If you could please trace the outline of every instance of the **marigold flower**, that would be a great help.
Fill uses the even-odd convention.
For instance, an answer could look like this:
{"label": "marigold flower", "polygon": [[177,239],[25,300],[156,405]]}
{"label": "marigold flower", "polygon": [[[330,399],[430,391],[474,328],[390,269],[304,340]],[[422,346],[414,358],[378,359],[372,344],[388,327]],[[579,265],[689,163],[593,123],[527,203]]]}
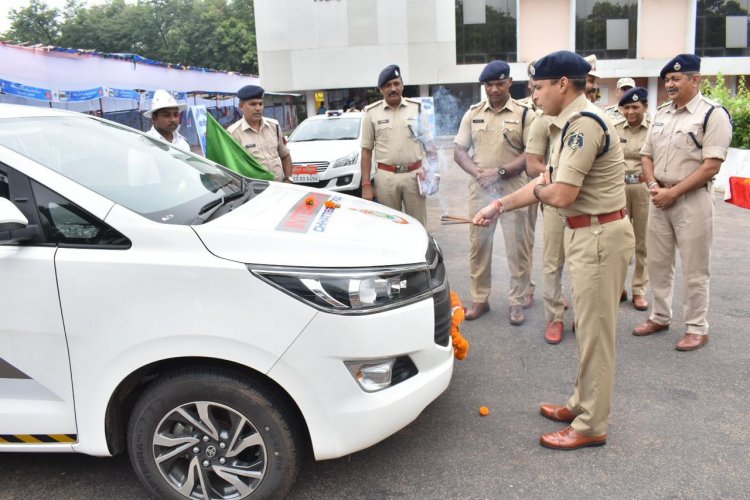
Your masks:
{"label": "marigold flower", "polygon": [[311,196],[310,196],[305,199],[304,203],[311,206],[315,204],[315,199]]}
{"label": "marigold flower", "polygon": [[479,414],[482,416],[486,416],[490,414],[490,410],[488,407],[484,406],[481,406],[479,410]]}
{"label": "marigold flower", "polygon": [[324,204],[326,208],[340,208],[341,206],[340,204],[335,202],[331,200],[326,200]]}

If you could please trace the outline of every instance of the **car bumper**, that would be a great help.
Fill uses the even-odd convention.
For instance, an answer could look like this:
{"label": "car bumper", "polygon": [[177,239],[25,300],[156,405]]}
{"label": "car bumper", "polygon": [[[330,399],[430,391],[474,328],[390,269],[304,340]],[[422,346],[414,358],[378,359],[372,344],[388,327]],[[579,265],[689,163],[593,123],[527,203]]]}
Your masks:
{"label": "car bumper", "polygon": [[[452,375],[453,355],[452,345],[443,346],[435,342],[433,299],[380,313],[358,317],[319,313],[268,374],[287,390],[301,410],[309,430],[315,458],[319,460],[336,458],[368,447],[393,434],[415,420],[422,410],[448,387]],[[366,393],[354,379],[343,362],[394,357],[408,355],[418,370],[416,374],[398,384],[376,392]]]}

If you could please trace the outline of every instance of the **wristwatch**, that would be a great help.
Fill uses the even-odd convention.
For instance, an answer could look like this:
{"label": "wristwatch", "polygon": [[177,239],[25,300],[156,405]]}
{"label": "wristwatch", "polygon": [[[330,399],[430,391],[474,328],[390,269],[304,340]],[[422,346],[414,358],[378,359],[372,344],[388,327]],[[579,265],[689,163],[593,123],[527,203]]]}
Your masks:
{"label": "wristwatch", "polygon": [[506,170],[505,170],[504,166],[501,166],[497,168],[497,171],[498,175],[502,177],[503,176],[506,174]]}

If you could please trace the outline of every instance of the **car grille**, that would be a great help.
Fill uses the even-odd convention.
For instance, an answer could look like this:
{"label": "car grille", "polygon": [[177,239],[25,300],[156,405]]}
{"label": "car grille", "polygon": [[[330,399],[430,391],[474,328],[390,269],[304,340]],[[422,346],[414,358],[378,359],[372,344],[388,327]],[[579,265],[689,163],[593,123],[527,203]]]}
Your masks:
{"label": "car grille", "polygon": [[426,260],[430,274],[431,286],[433,291],[434,311],[434,322],[435,326],[434,339],[435,343],[444,346],[449,346],[452,319],[451,308],[450,289],[446,274],[442,253],[436,243],[434,238],[430,237],[426,256]]}

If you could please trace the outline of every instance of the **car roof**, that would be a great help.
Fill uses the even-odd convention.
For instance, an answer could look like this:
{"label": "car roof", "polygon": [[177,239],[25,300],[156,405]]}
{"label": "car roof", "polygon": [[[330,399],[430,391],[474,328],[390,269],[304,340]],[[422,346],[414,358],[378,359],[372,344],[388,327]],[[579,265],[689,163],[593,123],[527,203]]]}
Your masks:
{"label": "car roof", "polygon": [[38,117],[83,116],[81,113],[70,111],[46,107],[12,104],[0,103],[0,119],[17,118]]}

